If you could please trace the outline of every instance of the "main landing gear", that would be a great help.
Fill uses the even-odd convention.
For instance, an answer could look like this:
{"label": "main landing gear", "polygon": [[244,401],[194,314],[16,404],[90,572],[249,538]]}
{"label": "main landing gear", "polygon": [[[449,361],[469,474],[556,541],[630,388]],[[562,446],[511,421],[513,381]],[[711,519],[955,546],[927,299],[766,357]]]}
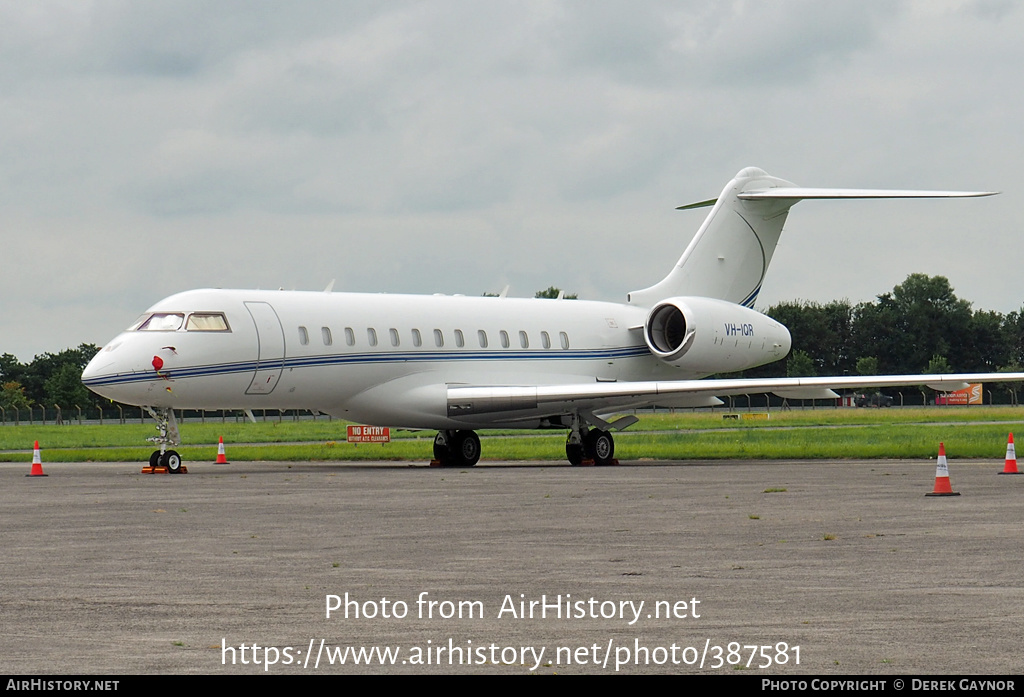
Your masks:
{"label": "main landing gear", "polygon": [[577,466],[585,463],[603,466],[614,464],[614,440],[609,430],[598,428],[590,428],[582,422],[578,415],[573,415],[570,424],[570,429],[566,444],[566,455],[570,465]]}
{"label": "main landing gear", "polygon": [[444,467],[472,467],[478,463],[481,452],[480,439],[473,430],[444,430],[438,432],[433,444],[434,460]]}
{"label": "main landing gear", "polygon": [[614,440],[610,432],[599,429],[588,429],[585,435],[579,434],[577,442],[573,441],[573,432],[570,432],[569,438],[566,443],[566,455],[570,465],[577,466],[590,462],[598,466],[606,466],[614,463]]}
{"label": "main landing gear", "polygon": [[[552,420],[546,427],[570,427],[565,449],[566,457],[572,466],[586,465],[606,466],[616,464],[614,439],[610,431],[623,429],[637,422],[637,416],[623,416],[610,423],[590,412],[565,416]],[[481,450],[480,439],[473,430],[441,430],[436,435],[433,446],[434,459],[431,465],[448,467],[472,467],[479,461]]]}
{"label": "main landing gear", "polygon": [[178,452],[168,449],[168,445],[177,446],[180,442],[180,436],[173,410],[167,409],[155,409],[146,406],[148,412],[156,422],[159,435],[147,438],[148,442],[153,442],[159,445],[159,449],[154,451],[149,458],[149,467],[151,472],[158,467],[164,467],[170,474],[179,474],[187,471]]}

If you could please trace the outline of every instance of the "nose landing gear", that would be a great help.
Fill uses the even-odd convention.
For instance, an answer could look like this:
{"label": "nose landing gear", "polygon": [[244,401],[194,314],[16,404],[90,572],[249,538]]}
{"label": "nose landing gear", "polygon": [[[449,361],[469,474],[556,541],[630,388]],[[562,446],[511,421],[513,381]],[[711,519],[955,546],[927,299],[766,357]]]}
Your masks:
{"label": "nose landing gear", "polygon": [[178,445],[180,441],[180,436],[173,410],[169,409],[154,409],[150,407],[145,408],[156,422],[159,435],[147,438],[147,441],[159,444],[159,449],[154,451],[149,458],[149,466],[143,468],[142,473],[155,473],[162,468],[166,473],[175,474],[187,473],[187,468],[183,464],[181,456],[174,450],[168,449],[168,445]]}

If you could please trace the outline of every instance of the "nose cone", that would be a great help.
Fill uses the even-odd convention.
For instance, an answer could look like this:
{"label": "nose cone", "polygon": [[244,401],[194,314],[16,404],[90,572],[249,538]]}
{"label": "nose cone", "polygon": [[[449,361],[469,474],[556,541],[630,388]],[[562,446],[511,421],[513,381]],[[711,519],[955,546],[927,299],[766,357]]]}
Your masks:
{"label": "nose cone", "polygon": [[82,382],[89,389],[102,397],[128,404],[138,404],[140,386],[151,379],[132,356],[132,351],[122,348],[122,337],[118,337],[94,356],[82,373]]}
{"label": "nose cone", "polygon": [[108,380],[117,374],[116,360],[112,354],[112,347],[117,348],[113,344],[109,344],[97,353],[84,369],[81,378],[84,385],[92,391],[104,397],[114,399],[107,386]]}
{"label": "nose cone", "polygon": [[82,376],[83,383],[87,384],[104,373],[104,368],[112,363],[110,356],[105,356],[102,348],[90,361],[83,371]]}
{"label": "nose cone", "polygon": [[178,395],[171,390],[173,382],[168,367],[175,355],[173,347],[160,345],[168,339],[164,333],[127,332],[120,335],[101,350],[88,364],[82,374],[82,382],[90,390],[103,397],[120,403],[141,406],[170,407]]}

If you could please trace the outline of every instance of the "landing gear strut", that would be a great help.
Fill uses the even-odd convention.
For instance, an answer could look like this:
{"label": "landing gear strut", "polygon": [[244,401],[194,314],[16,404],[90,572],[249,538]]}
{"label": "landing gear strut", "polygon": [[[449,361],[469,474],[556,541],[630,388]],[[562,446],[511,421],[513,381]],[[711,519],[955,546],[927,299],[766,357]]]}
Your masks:
{"label": "landing gear strut", "polygon": [[569,462],[572,466],[578,466],[582,464],[585,456],[585,451],[583,439],[586,434],[586,426],[581,423],[579,416],[575,414],[571,416],[570,429],[567,439],[566,446],[566,455]]}
{"label": "landing gear strut", "polygon": [[149,464],[151,468],[160,467],[165,467],[170,474],[179,474],[184,471],[182,460],[179,454],[174,450],[169,450],[168,445],[178,445],[180,441],[180,436],[173,410],[169,409],[154,409],[146,406],[148,412],[156,422],[159,435],[147,438],[147,441],[159,444],[159,449],[154,451],[149,458]]}
{"label": "landing gear strut", "polygon": [[480,439],[473,430],[445,430],[438,432],[433,445],[434,458],[444,467],[472,467],[478,463],[481,452]]}

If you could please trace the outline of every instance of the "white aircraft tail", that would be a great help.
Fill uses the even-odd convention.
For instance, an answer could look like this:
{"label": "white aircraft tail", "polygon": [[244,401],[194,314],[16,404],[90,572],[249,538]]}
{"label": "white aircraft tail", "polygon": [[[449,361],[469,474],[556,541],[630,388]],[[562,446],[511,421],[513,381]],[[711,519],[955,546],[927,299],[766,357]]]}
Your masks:
{"label": "white aircraft tail", "polygon": [[996,192],[978,192],[804,188],[770,175],[755,166],[740,171],[717,198],[679,207],[683,209],[714,206],[673,269],[663,280],[651,287],[629,293],[627,301],[648,308],[667,297],[696,296],[719,299],[748,307],[753,307],[791,207],[802,199],[902,198],[947,198],[991,195]]}

